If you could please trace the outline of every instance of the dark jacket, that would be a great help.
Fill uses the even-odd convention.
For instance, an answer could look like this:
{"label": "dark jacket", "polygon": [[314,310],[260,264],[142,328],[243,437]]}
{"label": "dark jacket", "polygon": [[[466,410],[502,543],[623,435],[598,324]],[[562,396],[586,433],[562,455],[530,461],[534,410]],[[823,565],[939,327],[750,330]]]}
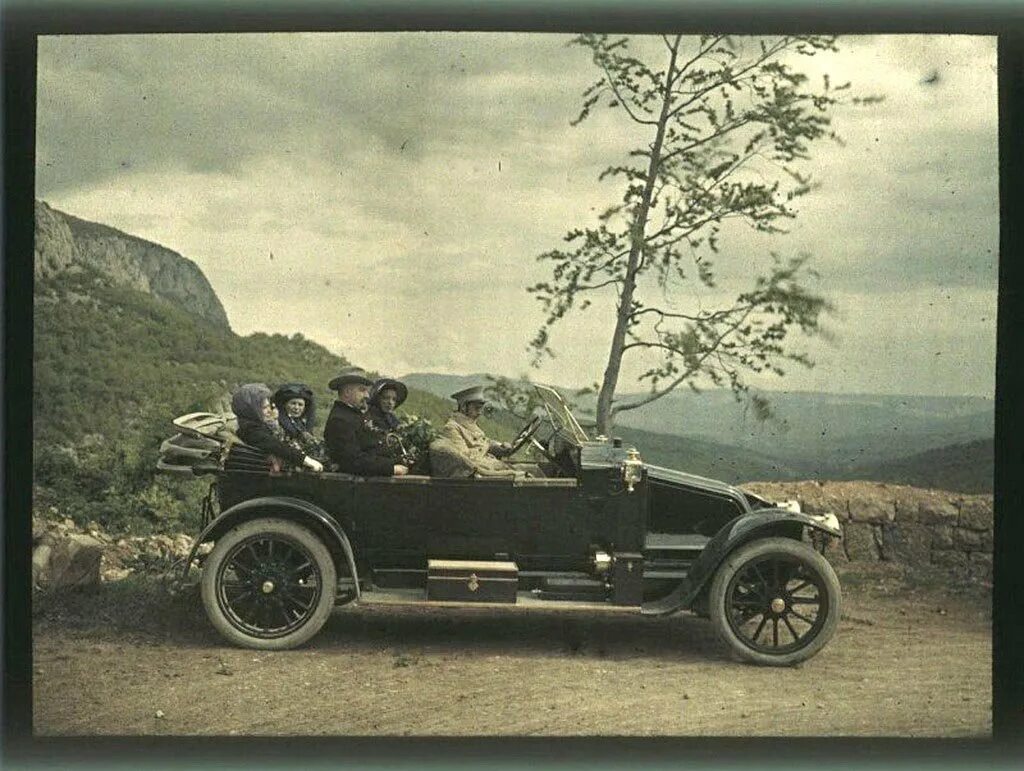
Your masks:
{"label": "dark jacket", "polygon": [[336,400],[325,424],[324,436],[328,457],[338,465],[340,471],[361,476],[393,476],[394,461],[385,455],[380,443],[383,435],[373,430],[368,423],[365,414],[341,401]]}
{"label": "dark jacket", "polygon": [[384,412],[378,405],[371,403],[368,408],[366,414],[369,421],[375,429],[386,434],[386,433],[397,430],[400,424],[398,417],[392,412]]}
{"label": "dark jacket", "polygon": [[275,436],[265,423],[242,419],[239,419],[238,436],[243,442],[268,454],[276,456],[296,466],[301,466],[305,457],[304,453]]}

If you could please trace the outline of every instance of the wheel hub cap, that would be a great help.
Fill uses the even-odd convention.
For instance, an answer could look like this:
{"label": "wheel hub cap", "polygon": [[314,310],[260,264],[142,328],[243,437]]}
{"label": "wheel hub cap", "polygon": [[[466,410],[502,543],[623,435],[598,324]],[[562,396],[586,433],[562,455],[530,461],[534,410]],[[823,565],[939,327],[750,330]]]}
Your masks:
{"label": "wheel hub cap", "polygon": [[784,599],[777,597],[771,600],[770,607],[773,613],[779,614],[783,612],[786,608],[786,603]]}
{"label": "wheel hub cap", "polygon": [[269,580],[265,580],[262,584],[261,589],[264,594],[269,594],[274,591],[275,586],[273,582]]}

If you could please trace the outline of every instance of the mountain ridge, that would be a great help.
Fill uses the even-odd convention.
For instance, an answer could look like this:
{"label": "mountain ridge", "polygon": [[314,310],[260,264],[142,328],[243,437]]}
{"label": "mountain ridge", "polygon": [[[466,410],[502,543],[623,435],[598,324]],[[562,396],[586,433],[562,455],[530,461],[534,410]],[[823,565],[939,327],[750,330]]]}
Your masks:
{"label": "mountain ridge", "polygon": [[[693,394],[687,391],[670,394],[638,411],[621,413],[614,432],[643,431],[687,441],[704,442],[762,458],[773,458],[780,468],[787,468],[800,477],[823,479],[850,479],[850,474],[925,452],[993,438],[994,434],[994,405],[987,397],[876,394],[856,396],[815,392],[772,392],[766,395],[772,400],[778,417],[774,422],[760,423],[744,414],[742,403],[737,403],[730,391],[720,390]],[[442,375],[434,373],[411,373],[405,376],[407,384],[443,395],[472,384],[488,382],[486,375]],[[593,397],[575,397],[570,389],[559,389],[585,409],[593,404]]]}
{"label": "mountain ridge", "polygon": [[83,219],[54,208],[38,198],[35,202],[35,224],[34,269],[36,278],[51,278],[64,273],[90,268],[117,284],[133,288],[172,302],[212,324],[230,330],[230,325],[224,308],[205,275],[193,261],[166,247],[104,224]]}

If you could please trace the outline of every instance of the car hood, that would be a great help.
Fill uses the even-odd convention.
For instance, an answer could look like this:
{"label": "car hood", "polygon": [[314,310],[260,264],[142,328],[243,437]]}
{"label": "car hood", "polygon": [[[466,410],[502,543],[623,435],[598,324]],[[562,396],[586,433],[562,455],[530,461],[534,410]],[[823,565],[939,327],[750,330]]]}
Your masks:
{"label": "car hood", "polygon": [[645,463],[649,477],[661,481],[719,491],[726,492],[737,489],[724,482],[660,466]]}
{"label": "car hood", "polygon": [[649,479],[671,486],[677,486],[689,488],[742,500],[746,503],[748,508],[754,509],[772,506],[772,503],[737,487],[721,481],[651,464],[645,464]]}

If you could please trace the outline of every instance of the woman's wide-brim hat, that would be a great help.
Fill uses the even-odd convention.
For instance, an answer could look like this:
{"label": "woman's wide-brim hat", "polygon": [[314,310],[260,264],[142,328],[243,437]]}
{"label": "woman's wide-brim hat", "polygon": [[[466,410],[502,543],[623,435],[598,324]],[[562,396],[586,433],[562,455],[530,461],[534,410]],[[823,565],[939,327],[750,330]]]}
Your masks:
{"label": "woman's wide-brim hat", "polygon": [[311,388],[307,385],[303,383],[287,383],[279,387],[273,394],[272,402],[280,407],[286,402],[294,398],[301,398],[308,404],[312,402],[313,398],[313,393]]}
{"label": "woman's wide-brim hat", "polygon": [[459,406],[467,403],[478,402],[486,404],[489,401],[484,394],[484,386],[474,386],[469,388],[453,393],[450,398],[454,399]]}
{"label": "woman's wide-brim hat", "polygon": [[375,400],[382,391],[389,389],[395,390],[397,399],[396,407],[401,405],[408,398],[408,389],[405,384],[397,380],[390,378],[381,378],[374,383],[372,393],[371,400]]}
{"label": "woman's wide-brim hat", "polygon": [[357,367],[349,367],[343,369],[340,374],[331,380],[328,385],[330,390],[337,391],[349,384],[356,384],[372,387],[373,381],[368,378],[365,371]]}

